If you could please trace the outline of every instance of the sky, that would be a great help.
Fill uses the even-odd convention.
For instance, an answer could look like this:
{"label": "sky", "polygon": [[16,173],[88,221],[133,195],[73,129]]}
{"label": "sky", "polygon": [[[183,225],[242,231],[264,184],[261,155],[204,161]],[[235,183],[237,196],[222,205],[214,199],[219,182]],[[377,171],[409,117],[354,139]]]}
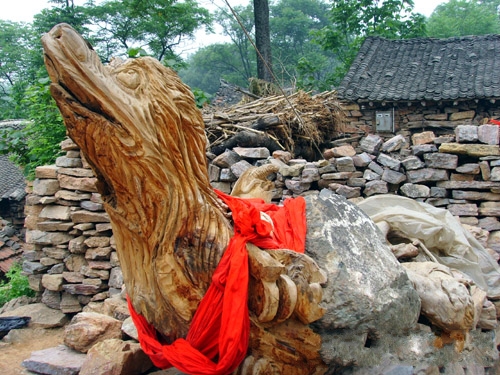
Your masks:
{"label": "sky", "polygon": [[[53,5],[44,0],[2,0],[2,4],[0,6],[0,19],[18,22],[32,22],[33,16],[41,11],[42,9],[49,8]],[[414,10],[426,16],[430,15],[436,6],[447,1],[448,0],[414,0],[415,7]],[[208,7],[211,4],[215,4],[215,6],[224,6],[224,2],[221,0],[200,0],[199,5]],[[251,0],[229,0],[230,5],[247,4]],[[82,4],[85,2],[81,0],[75,0],[75,4]]]}

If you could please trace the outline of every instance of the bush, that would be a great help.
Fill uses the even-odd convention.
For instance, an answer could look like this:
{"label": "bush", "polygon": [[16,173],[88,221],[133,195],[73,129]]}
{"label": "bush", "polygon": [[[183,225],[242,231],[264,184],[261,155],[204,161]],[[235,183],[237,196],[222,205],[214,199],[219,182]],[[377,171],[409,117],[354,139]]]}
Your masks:
{"label": "bush", "polygon": [[3,282],[0,282],[0,307],[11,300],[18,297],[24,296],[28,296],[30,297],[35,295],[35,293],[29,286],[28,278],[22,274],[22,268],[21,263],[18,263],[11,267],[11,268],[6,274],[7,281]]}

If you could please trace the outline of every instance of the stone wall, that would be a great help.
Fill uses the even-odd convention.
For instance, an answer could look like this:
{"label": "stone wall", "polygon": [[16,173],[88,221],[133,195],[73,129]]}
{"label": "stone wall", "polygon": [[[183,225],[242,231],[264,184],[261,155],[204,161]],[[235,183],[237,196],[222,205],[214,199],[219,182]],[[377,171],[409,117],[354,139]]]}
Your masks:
{"label": "stone wall", "polygon": [[[249,166],[272,162],[281,168],[274,177],[276,192],[274,197],[277,203],[284,197],[312,193],[325,187],[353,201],[377,194],[398,194],[447,209],[468,227],[497,260],[500,253],[500,162],[499,138],[500,127],[496,125],[458,125],[451,134],[440,137],[429,131],[413,134],[410,138],[399,134],[386,140],[378,135],[367,135],[358,142],[338,146],[324,151],[324,160],[309,162],[294,159],[286,152],[276,152],[272,155],[264,148],[235,148],[217,156],[208,154],[210,160],[209,175],[212,186],[229,193],[233,183]],[[84,306],[102,301],[109,296],[120,292],[123,281],[109,220],[95,186],[96,179],[74,143],[68,140],[61,145],[66,155],[57,159],[56,165],[37,168],[33,189],[26,202],[26,240],[31,248],[25,253],[24,270],[29,276],[31,288],[41,293],[43,303],[67,313],[80,312]]]}
{"label": "stone wall", "polygon": [[[468,101],[429,102],[391,103],[382,103],[376,102],[360,104],[354,103],[345,103],[346,119],[345,133],[350,134],[362,133],[369,134],[376,132],[376,111],[394,111],[394,131],[406,135],[432,128],[437,135],[453,133],[455,127],[466,124],[473,125],[483,124],[488,119],[496,119],[500,117],[500,109],[495,101],[483,100],[472,100]],[[390,137],[393,134],[385,134]]]}

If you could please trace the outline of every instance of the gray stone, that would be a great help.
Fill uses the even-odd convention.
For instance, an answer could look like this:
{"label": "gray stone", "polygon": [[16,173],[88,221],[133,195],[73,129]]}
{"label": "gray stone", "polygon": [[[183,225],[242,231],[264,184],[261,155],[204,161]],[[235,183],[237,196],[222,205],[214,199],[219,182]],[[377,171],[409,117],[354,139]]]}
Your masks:
{"label": "gray stone", "polygon": [[127,335],[129,337],[138,341],[138,334],[137,329],[131,317],[128,317],[123,321],[121,329],[123,333]]}
{"label": "gray stone", "polygon": [[109,279],[108,285],[113,288],[120,289],[121,289],[124,284],[123,274],[121,269],[119,267],[115,267],[111,269]]}
{"label": "gray stone", "polygon": [[368,166],[369,169],[378,174],[381,176],[382,175],[384,171],[383,167],[378,164],[374,161],[372,161]]}
{"label": "gray stone", "polygon": [[300,194],[310,188],[310,183],[303,182],[299,180],[293,180],[287,179],[285,182],[286,187],[290,190],[295,194]]}
{"label": "gray stone", "polygon": [[430,189],[427,185],[423,185],[407,183],[400,187],[400,190],[403,195],[410,198],[426,198],[430,196]]}
{"label": "gray stone", "polygon": [[412,170],[419,169],[425,167],[425,164],[419,157],[415,156],[409,156],[401,162],[403,166],[406,170]]}
{"label": "gray stone", "polygon": [[46,232],[38,230],[30,230],[26,232],[26,242],[29,243],[39,245],[56,245],[61,244],[68,243],[73,237],[65,233],[57,232]]}
{"label": "gray stone", "polygon": [[76,177],[94,177],[94,173],[91,169],[81,168],[59,168],[58,171],[59,174],[63,174]]}
{"label": "gray stone", "polygon": [[424,155],[428,153],[434,153],[438,151],[436,145],[432,144],[423,144],[421,145],[415,145],[411,147],[413,155],[418,156]]}
{"label": "gray stone", "polygon": [[377,162],[384,166],[397,171],[399,170],[401,163],[400,161],[386,154],[382,153],[380,153],[377,158]]}
{"label": "gray stone", "polygon": [[364,195],[369,196],[376,194],[384,194],[388,193],[388,187],[387,182],[379,180],[374,180],[366,183],[365,187],[363,191]]}
{"label": "gray stone", "polygon": [[398,151],[406,145],[407,143],[404,136],[400,134],[398,134],[390,139],[383,143],[380,150],[382,152],[390,153],[391,152]]}
{"label": "gray stone", "polygon": [[85,200],[80,202],[80,207],[87,210],[92,211],[103,211],[104,209],[104,208],[102,203],[97,203],[90,201]]}
{"label": "gray stone", "polygon": [[82,166],[82,162],[80,158],[69,158],[65,156],[61,156],[56,159],[56,165],[57,167],[70,168],[81,168]]}
{"label": "gray stone", "polygon": [[85,242],[86,238],[85,236],[80,236],[70,240],[69,243],[68,248],[71,253],[76,254],[84,254],[86,251],[88,247]]}
{"label": "gray stone", "polygon": [[341,172],[352,172],[356,171],[352,158],[348,156],[344,156],[346,157],[341,157],[337,159],[336,160],[336,166],[338,171]]}
{"label": "gray stone", "polygon": [[304,164],[293,164],[295,165],[286,166],[282,166],[284,167],[280,168],[279,173],[284,177],[300,177],[305,166]]}
{"label": "gray stone", "polygon": [[369,134],[371,135],[368,135],[360,141],[360,146],[361,150],[370,154],[378,154],[379,150],[383,143],[383,139],[378,135],[374,134]]}
{"label": "gray stone", "polygon": [[60,345],[56,347],[33,352],[32,352],[30,357],[22,362],[22,365],[28,370],[39,374],[62,375],[78,375],[82,365],[87,357],[84,354],[74,351],[63,345]]}
{"label": "gray stone", "polygon": [[399,184],[405,181],[407,176],[403,173],[401,173],[391,169],[385,169],[383,174],[382,175],[381,179],[391,184]]}
{"label": "gray stone", "polygon": [[304,168],[302,171],[302,181],[306,183],[311,183],[320,179],[320,174],[318,168]]}
{"label": "gray stone", "polygon": [[352,172],[337,172],[335,173],[326,173],[320,176],[324,180],[346,180],[352,177]]}
{"label": "gray stone", "polygon": [[428,168],[451,169],[456,169],[458,162],[458,156],[453,154],[439,153],[430,153],[428,154],[424,154],[424,159],[425,163]]}
{"label": "gray stone", "polygon": [[15,316],[28,316],[31,318],[30,323],[30,328],[52,328],[64,326],[68,321],[67,316],[58,310],[52,309],[42,303],[36,303],[23,306],[20,307],[1,314],[0,317]]}
{"label": "gray stone", "polygon": [[40,218],[54,220],[60,220],[65,221],[70,219],[71,208],[69,207],[62,206],[56,205],[51,205],[43,208],[39,215]]}
{"label": "gray stone", "polygon": [[479,219],[478,225],[482,228],[490,232],[500,230],[500,222],[497,218],[493,217],[487,217]]}
{"label": "gray stone", "polygon": [[237,180],[237,177],[233,174],[229,168],[222,168],[220,171],[220,175],[219,180],[223,182],[233,182]]}
{"label": "gray stone", "polygon": [[478,214],[478,208],[476,204],[449,204],[447,208],[450,213],[455,216],[477,216]]}
{"label": "gray stone", "polygon": [[355,167],[364,168],[372,161],[372,158],[368,153],[364,152],[363,153],[352,156],[353,162],[355,166]]}
{"label": "gray stone", "polygon": [[42,304],[43,303],[50,308],[56,310],[60,310],[61,295],[59,292],[51,291],[47,289],[46,288],[43,292],[41,300]]}
{"label": "gray stone", "polygon": [[490,180],[493,181],[500,181],[500,167],[495,167],[491,169],[491,173]]}
{"label": "gray stone", "polygon": [[319,173],[322,175],[328,173],[333,173],[337,172],[337,169],[335,163],[328,163],[328,164],[324,166],[319,168]]}
{"label": "gray stone", "polygon": [[406,172],[408,181],[412,183],[416,183],[428,181],[448,181],[449,177],[447,170],[443,169],[429,168],[422,168],[424,169],[412,170]]}
{"label": "gray stone", "polygon": [[347,199],[360,197],[361,195],[361,187],[352,187],[344,185],[340,185],[335,191],[337,194],[342,196],[346,198]]}
{"label": "gray stone", "polygon": [[230,167],[231,172],[238,178],[248,169],[252,167],[252,165],[248,162],[244,160],[240,160],[232,165]]}
{"label": "gray stone", "polygon": [[[364,172],[363,177],[365,180],[370,181],[375,180],[379,180],[381,179],[381,175],[369,169],[366,169]],[[382,172],[383,174],[383,169]]]}
{"label": "gray stone", "polygon": [[420,299],[408,279],[407,275],[391,252],[374,223],[359,208],[342,197],[327,190],[322,190],[319,196],[306,196],[308,233],[305,251],[328,273],[328,280],[323,290],[323,305],[327,308],[327,312],[319,321],[314,323],[322,336],[322,346],[321,353],[323,360],[332,367],[336,363],[344,364],[352,360],[362,366],[368,360],[380,361],[382,353],[374,354],[376,358],[367,358],[364,354],[369,331],[378,338],[389,336],[394,332],[406,331],[416,324],[420,311]]}
{"label": "gray stone", "polygon": [[480,125],[478,128],[478,140],[482,143],[483,143],[491,145],[497,145],[499,144],[500,136],[500,126],[496,125],[492,125],[486,124],[484,125]]}
{"label": "gray stone", "polygon": [[54,179],[35,179],[33,182],[33,193],[37,195],[44,196],[51,196],[55,194],[59,189],[60,188],[58,180]]}
{"label": "gray stone", "polygon": [[456,141],[457,143],[468,142],[476,142],[478,139],[478,126],[474,125],[458,125],[455,129],[455,135]]}
{"label": "gray stone", "polygon": [[431,197],[440,198],[446,198],[447,196],[447,191],[445,188],[435,187],[437,186],[432,186],[430,189],[430,195]]}
{"label": "gray stone", "polygon": [[469,174],[473,174],[475,175],[480,173],[480,167],[478,163],[467,163],[462,165],[461,165],[456,168],[456,171],[460,173]]}
{"label": "gray stone", "polygon": [[233,150],[235,152],[242,158],[257,159],[265,159],[269,157],[270,153],[268,149],[264,147],[254,147],[250,148],[242,147],[234,147]]}

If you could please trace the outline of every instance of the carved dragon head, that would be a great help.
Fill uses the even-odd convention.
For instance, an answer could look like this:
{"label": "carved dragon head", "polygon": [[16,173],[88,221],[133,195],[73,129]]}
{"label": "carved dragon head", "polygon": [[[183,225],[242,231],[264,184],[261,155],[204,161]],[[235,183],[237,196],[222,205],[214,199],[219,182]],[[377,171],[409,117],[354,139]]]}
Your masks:
{"label": "carved dragon head", "polygon": [[[183,84],[176,74],[156,60],[148,57],[117,62],[104,66],[91,46],[68,24],[59,24],[42,38],[46,66],[52,81],[51,92],[63,116],[69,135],[80,148],[98,177],[98,188],[106,204],[106,209],[111,218],[128,293],[132,298],[136,311],[140,312],[162,332],[170,338],[184,335],[192,315],[231,236],[230,226],[208,180],[203,119],[189,88]],[[165,322],[164,310],[172,310],[172,322]]]}

